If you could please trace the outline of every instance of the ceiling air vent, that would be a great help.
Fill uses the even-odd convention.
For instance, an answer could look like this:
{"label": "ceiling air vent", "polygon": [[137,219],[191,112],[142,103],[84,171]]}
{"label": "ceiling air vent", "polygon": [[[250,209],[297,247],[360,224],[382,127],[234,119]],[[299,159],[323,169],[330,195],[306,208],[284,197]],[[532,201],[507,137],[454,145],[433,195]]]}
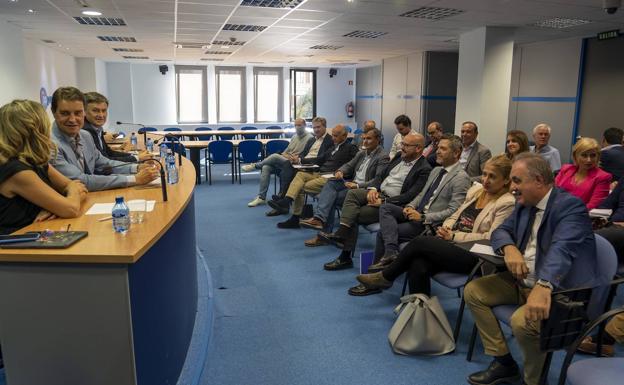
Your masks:
{"label": "ceiling air vent", "polygon": [[385,32],[365,31],[353,31],[353,32],[343,35],[344,37],[365,38],[376,38],[388,34]]}
{"label": "ceiling air vent", "polygon": [[145,51],[143,49],[127,48],[111,48],[116,52],[141,52]]}
{"label": "ceiling air vent", "polygon": [[527,25],[532,26],[543,28],[561,29],[587,24],[592,22],[588,20],[578,19],[562,18],[556,17],[551,19],[543,20]]}
{"label": "ceiling air vent", "polygon": [[262,31],[268,27],[266,26],[251,25],[235,24],[225,24],[223,28],[223,30],[233,31],[254,32],[258,32]]}
{"label": "ceiling air vent", "polygon": [[241,46],[245,44],[247,42],[242,41],[218,40],[212,42],[213,45],[226,46]]}
{"label": "ceiling air vent", "polygon": [[250,61],[247,63],[252,64],[263,64],[266,62],[258,61]]}
{"label": "ceiling air vent", "polygon": [[124,20],[120,18],[93,17],[73,17],[79,24],[86,25],[109,26],[127,26]]}
{"label": "ceiling air vent", "polygon": [[135,59],[146,60],[150,58],[146,56],[122,56],[123,58],[128,59]]}
{"label": "ceiling air vent", "polygon": [[309,49],[326,50],[336,50],[342,48],[343,46],[325,45],[314,45],[316,46],[309,47]]}
{"label": "ceiling air vent", "polygon": [[255,7],[281,8],[295,8],[305,0],[243,0],[240,5],[242,6]]}
{"label": "ceiling air vent", "polygon": [[204,61],[212,61],[219,62],[224,60],[225,59],[215,58],[202,58],[199,60]]}
{"label": "ceiling air vent", "polygon": [[231,54],[231,52],[225,51],[207,51],[203,53],[207,55],[227,55]]}
{"label": "ceiling air vent", "polygon": [[446,18],[460,14],[464,12],[464,10],[450,8],[432,7],[423,7],[401,14],[398,16],[405,17],[420,18],[424,19],[433,20],[438,20]]}
{"label": "ceiling air vent", "polygon": [[42,39],[41,41],[47,44],[55,44],[56,42],[52,40],[46,39]]}
{"label": "ceiling air vent", "polygon": [[108,36],[97,36],[101,41],[120,42],[137,42],[136,38],[132,37],[128,37]]}
{"label": "ceiling air vent", "polygon": [[209,43],[201,42],[176,42],[172,43],[174,44],[176,48],[185,49],[204,49],[210,45]]}

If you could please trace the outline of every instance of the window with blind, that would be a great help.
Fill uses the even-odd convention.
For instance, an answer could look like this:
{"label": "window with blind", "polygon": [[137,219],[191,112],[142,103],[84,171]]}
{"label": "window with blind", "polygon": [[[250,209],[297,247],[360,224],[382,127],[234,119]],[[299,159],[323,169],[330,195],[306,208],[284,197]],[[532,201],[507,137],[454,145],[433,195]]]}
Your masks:
{"label": "window with blind", "polygon": [[282,68],[254,68],[255,112],[255,122],[279,122],[283,121],[283,89]]}
{"label": "window with blind", "polygon": [[245,67],[216,67],[215,71],[216,75],[217,101],[217,119],[219,123],[240,123],[246,121],[245,100]]}
{"label": "window with blind", "polygon": [[302,118],[309,121],[316,116],[316,70],[311,70],[291,69],[290,90],[290,116],[292,121],[297,118]]}
{"label": "window with blind", "polygon": [[207,122],[207,98],[206,75],[206,68],[198,66],[183,66],[175,65],[176,79],[176,95],[177,117],[178,123],[202,123]]}

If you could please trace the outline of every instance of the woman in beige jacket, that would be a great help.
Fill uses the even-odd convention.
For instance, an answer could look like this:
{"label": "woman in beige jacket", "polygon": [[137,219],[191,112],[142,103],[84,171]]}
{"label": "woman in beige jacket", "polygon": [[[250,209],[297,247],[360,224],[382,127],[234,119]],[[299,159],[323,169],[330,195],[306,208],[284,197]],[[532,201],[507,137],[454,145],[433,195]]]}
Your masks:
{"label": "woman in beige jacket", "polygon": [[509,192],[511,161],[504,155],[499,155],[492,158],[485,164],[482,176],[482,184],[475,184],[468,192],[464,202],[457,211],[444,221],[443,225],[437,229],[436,236],[421,236],[414,239],[401,251],[397,259],[381,271],[371,274],[358,275],[356,279],[369,289],[367,295],[390,287],[395,279],[407,270],[410,293],[422,293],[430,296],[430,277],[442,271],[464,274],[470,273],[478,261],[478,257],[453,243],[466,242],[489,239],[491,234],[511,213],[515,204],[515,199]]}

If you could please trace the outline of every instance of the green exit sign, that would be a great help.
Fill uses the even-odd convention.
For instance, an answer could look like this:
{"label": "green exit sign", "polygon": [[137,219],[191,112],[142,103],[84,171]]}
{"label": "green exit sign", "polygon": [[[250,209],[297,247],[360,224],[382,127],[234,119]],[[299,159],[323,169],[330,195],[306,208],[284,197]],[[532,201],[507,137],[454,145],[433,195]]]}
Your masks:
{"label": "green exit sign", "polygon": [[615,38],[619,37],[620,33],[619,34],[619,30],[610,30],[612,31],[600,32],[597,36],[598,40],[603,40]]}

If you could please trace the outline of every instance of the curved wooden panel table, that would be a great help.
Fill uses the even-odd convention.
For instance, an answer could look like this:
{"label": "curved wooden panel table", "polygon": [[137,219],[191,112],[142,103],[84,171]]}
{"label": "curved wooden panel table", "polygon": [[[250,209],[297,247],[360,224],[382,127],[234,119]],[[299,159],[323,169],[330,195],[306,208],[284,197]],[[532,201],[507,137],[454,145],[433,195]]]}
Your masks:
{"label": "curved wooden panel table", "polygon": [[192,335],[197,307],[197,278],[194,198],[195,170],[190,162],[184,158],[178,185],[167,185],[169,202],[163,202],[160,188],[142,188],[138,187],[90,193],[83,207],[83,213],[95,203],[113,202],[116,195],[127,199],[156,199],[154,211],[146,213],[144,224],[132,224],[127,235],[113,233],[111,221],[98,222],[104,215],[90,215],[68,220],[60,219],[31,225],[17,232],[49,229],[57,231],[71,225],[71,230],[88,230],[90,235],[67,249],[0,249],[0,338],[6,369],[7,383],[14,385],[85,385],[136,385],[176,384],[180,374]]}

